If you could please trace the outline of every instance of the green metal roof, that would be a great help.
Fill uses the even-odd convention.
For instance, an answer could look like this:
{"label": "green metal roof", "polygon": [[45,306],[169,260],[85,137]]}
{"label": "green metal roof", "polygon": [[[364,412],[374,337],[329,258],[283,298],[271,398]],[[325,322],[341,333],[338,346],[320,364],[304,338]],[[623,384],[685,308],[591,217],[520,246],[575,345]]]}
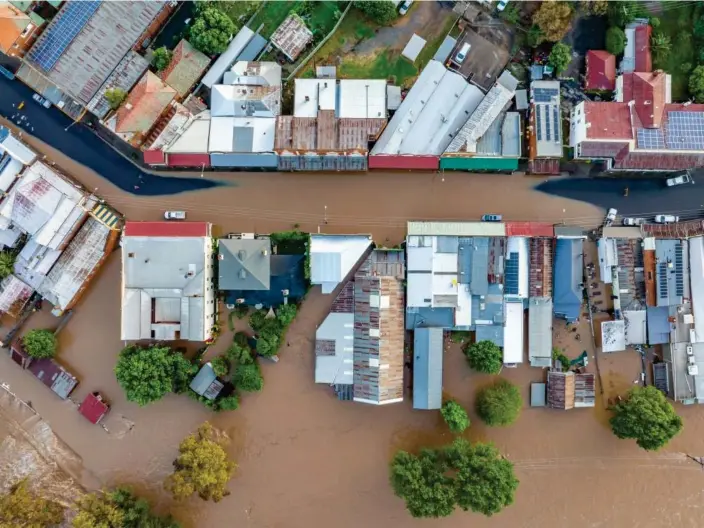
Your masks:
{"label": "green metal roof", "polygon": [[33,2],[31,1],[13,0],[9,2],[9,3],[22,11],[26,13],[29,9],[31,6]]}
{"label": "green metal roof", "polygon": [[444,157],[440,159],[440,169],[447,170],[487,171],[485,170],[498,171],[514,171],[518,169],[518,159],[514,158],[504,158],[498,157],[492,158],[470,157]]}

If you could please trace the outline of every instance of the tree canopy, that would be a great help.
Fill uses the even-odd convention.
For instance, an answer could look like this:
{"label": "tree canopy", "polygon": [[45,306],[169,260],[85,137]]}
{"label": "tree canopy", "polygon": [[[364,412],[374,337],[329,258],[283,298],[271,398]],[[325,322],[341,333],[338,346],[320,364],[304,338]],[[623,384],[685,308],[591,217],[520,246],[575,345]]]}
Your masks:
{"label": "tree canopy", "polygon": [[23,479],[11,486],[7,493],[0,494],[0,526],[41,527],[48,527],[58,525],[64,520],[64,507],[57,503],[43,498],[31,490],[27,480]]}
{"label": "tree canopy", "polygon": [[173,56],[173,52],[168,49],[164,46],[155,49],[152,56],[152,64],[158,72],[165,70],[169,65],[171,61]]}
{"label": "tree canopy", "polygon": [[606,50],[610,53],[617,56],[624,52],[626,44],[626,36],[624,30],[616,26],[611,26],[606,33]]}
{"label": "tree canopy", "polygon": [[232,36],[236,30],[236,26],[230,18],[217,9],[210,7],[198,11],[197,16],[190,29],[189,38],[190,43],[197,49],[204,53],[210,55],[222,53],[226,48]]}
{"label": "tree canopy", "polygon": [[620,439],[635,439],[638,446],[646,450],[657,450],[663,447],[683,429],[683,421],[675,412],[674,408],[666,399],[663,393],[652,385],[644,387],[635,387],[629,391],[627,397],[612,408],[614,415],[610,421],[613,432]]}
{"label": "tree canopy", "polygon": [[545,0],[540,4],[540,8],[533,14],[533,23],[539,27],[542,32],[544,40],[555,42],[560,41],[567,33],[571,27],[571,22],[573,13],[571,4],[567,2],[552,0]]}
{"label": "tree canopy", "polygon": [[465,431],[469,427],[470,423],[466,410],[459,404],[453,400],[449,400],[444,403],[441,409],[441,413],[446,423],[452,432],[459,434]]}
{"label": "tree canopy", "polygon": [[126,91],[118,87],[106,89],[104,96],[112,110],[117,110],[122,104],[128,95]]}
{"label": "tree canopy", "polygon": [[168,347],[153,346],[145,348],[134,345],[130,345],[121,351],[115,371],[118,382],[125,392],[128,400],[137,403],[142,406],[160,399],[170,392],[182,392],[187,390],[188,384],[197,371],[197,367],[193,365],[180,354],[172,352]]}
{"label": "tree canopy", "polygon": [[398,17],[398,12],[394,2],[384,1],[369,1],[355,0],[354,6],[366,14],[365,15],[373,21],[381,25],[388,25]]}
{"label": "tree canopy", "polygon": [[607,14],[608,10],[608,0],[581,0],[580,4],[582,7],[588,14],[596,16],[602,16]]}
{"label": "tree canopy", "polygon": [[216,376],[222,377],[227,375],[229,371],[229,363],[228,359],[224,356],[217,356],[211,360],[211,365]]}
{"label": "tree canopy", "polygon": [[53,332],[45,329],[34,329],[27,332],[22,338],[22,344],[24,349],[28,355],[34,358],[51,358],[55,356],[58,344],[55,336]]}
{"label": "tree canopy", "polygon": [[395,455],[390,468],[390,481],[395,494],[406,502],[406,506],[411,516],[431,518],[449,516],[457,506],[466,511],[471,511],[489,516],[499,512],[507,506],[513,503],[515,492],[519,483],[514,474],[511,462],[502,458],[494,446],[480,443],[472,445],[464,439],[457,439],[451,445],[436,449],[424,449],[417,456],[401,450]]}
{"label": "tree canopy", "polygon": [[288,327],[292,323],[296,316],[297,312],[297,306],[294,304],[285,304],[280,306],[276,310],[276,316],[278,320],[283,327]]}
{"label": "tree canopy", "polygon": [[476,410],[478,414],[487,425],[494,426],[504,426],[512,424],[518,417],[521,409],[523,405],[523,401],[519,390],[516,386],[505,380],[501,379],[489,386],[482,388],[478,393],[476,401]]}
{"label": "tree canopy", "polygon": [[694,99],[698,103],[704,103],[704,66],[698,66],[693,69],[689,78],[689,90],[690,94]]}
{"label": "tree canopy", "polygon": [[6,251],[0,251],[0,279],[3,279],[10,275],[14,272],[14,265],[16,258],[15,253],[10,251],[4,250]]}
{"label": "tree canopy", "polygon": [[232,381],[237,389],[249,392],[260,392],[263,388],[263,379],[261,374],[259,364],[252,362],[237,365],[233,375]]}
{"label": "tree canopy", "polygon": [[495,344],[488,340],[484,340],[472,344],[466,347],[464,351],[470,367],[477,371],[489,374],[498,374],[501,370],[503,366],[503,351]]}
{"label": "tree canopy", "polygon": [[179,456],[174,462],[175,472],[166,479],[165,488],[178,500],[187,498],[195,493],[202,499],[217,502],[229,494],[226,487],[236,468],[236,464],[229,459],[224,449],[224,442],[218,438],[215,429],[207,422],[200,426],[196,433],[190,435],[182,441],[179,447]]}
{"label": "tree canopy", "polygon": [[572,60],[572,51],[571,47],[563,43],[559,42],[554,45],[548,58],[548,62],[555,70],[558,75],[565,71],[571,62]]}
{"label": "tree canopy", "polygon": [[625,1],[611,2],[608,3],[607,13],[610,24],[623,28],[637,17],[647,15],[647,11],[640,1],[626,0]]}
{"label": "tree canopy", "polygon": [[[657,31],[652,34],[650,43],[653,54],[656,60],[662,61],[666,59],[670,53],[672,48],[671,38],[667,34]],[[680,36],[689,34],[682,33],[681,32]]]}
{"label": "tree canopy", "polygon": [[151,512],[150,502],[136,496],[129,487],[119,487],[114,489],[88,494],[80,498],[77,502],[78,510],[73,522],[73,528],[179,528],[179,524],[170,517],[161,517]]}

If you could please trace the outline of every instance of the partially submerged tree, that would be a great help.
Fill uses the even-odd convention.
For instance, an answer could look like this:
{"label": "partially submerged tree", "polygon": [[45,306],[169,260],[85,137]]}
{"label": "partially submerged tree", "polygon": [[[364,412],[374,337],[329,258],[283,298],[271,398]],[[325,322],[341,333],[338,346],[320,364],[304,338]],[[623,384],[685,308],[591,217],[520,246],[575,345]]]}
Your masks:
{"label": "partially submerged tree", "polygon": [[171,62],[173,56],[173,52],[168,49],[164,46],[155,49],[152,56],[152,64],[158,72],[165,70]]}
{"label": "partially submerged tree", "polygon": [[114,489],[88,494],[80,498],[77,502],[77,513],[73,523],[73,528],[179,528],[179,524],[170,517],[161,517],[151,512],[150,502],[136,496],[129,487],[119,487]]}
{"label": "partially submerged tree", "polygon": [[167,347],[152,346],[145,348],[134,345],[129,345],[120,352],[115,371],[118,382],[125,392],[128,400],[137,403],[142,406],[160,399],[170,392],[182,392],[186,390],[190,381],[197,371],[197,367],[188,362],[181,354],[175,353]]}
{"label": "partially submerged tree", "polygon": [[540,4],[540,8],[533,14],[533,23],[539,27],[543,33],[544,39],[553,42],[560,41],[567,33],[570,30],[573,13],[571,4],[567,2],[552,0],[545,0]]}
{"label": "partially submerged tree", "polygon": [[51,358],[55,356],[58,344],[55,336],[53,332],[45,329],[34,329],[27,332],[22,338],[22,344],[25,351],[31,357],[39,359],[44,358]]}
{"label": "partially submerged tree", "polygon": [[371,20],[381,25],[388,25],[398,17],[398,11],[394,2],[384,1],[369,1],[355,0],[354,6],[363,12]]}
{"label": "partially submerged tree", "polygon": [[564,43],[559,42],[554,45],[548,58],[548,62],[555,70],[558,75],[564,72],[572,61],[572,49]]}
{"label": "partially submerged tree", "polygon": [[610,421],[613,432],[620,439],[635,439],[638,446],[646,450],[657,450],[663,447],[683,429],[683,421],[676,413],[673,407],[666,399],[663,393],[653,386],[632,388],[625,399],[612,408],[614,415]]}
{"label": "partially submerged tree", "polygon": [[227,357],[221,356],[217,356],[210,361],[211,365],[216,376],[222,377],[227,375],[229,371],[229,362]]}
{"label": "partially submerged tree", "polygon": [[285,328],[291,324],[295,318],[297,313],[297,306],[294,304],[287,304],[279,306],[276,310],[276,316],[280,324]]}
{"label": "partially submerged tree", "polygon": [[608,0],[581,0],[580,4],[582,7],[588,14],[596,16],[603,16],[607,14],[608,10]]}
{"label": "partially submerged tree", "polygon": [[0,495],[0,527],[50,527],[60,525],[64,519],[64,506],[42,497],[31,490],[27,479],[23,479],[12,485],[6,493]]}
{"label": "partially submerged tree", "polygon": [[263,380],[259,366],[256,362],[240,364],[235,368],[232,380],[233,383],[237,389],[249,392],[258,392],[262,390],[263,386]]}
{"label": "partially submerged tree", "polygon": [[206,54],[210,55],[222,53],[226,48],[232,36],[236,29],[235,25],[229,17],[221,12],[217,9],[211,7],[207,7],[199,12],[190,29],[189,38],[190,43],[197,49]]}
{"label": "partially submerged tree", "polygon": [[626,36],[624,30],[616,26],[611,26],[606,33],[606,50],[613,55],[620,55],[624,52],[626,43]]}
{"label": "partially submerged tree", "polygon": [[519,390],[516,386],[505,380],[501,379],[492,384],[480,390],[477,396],[476,403],[476,409],[478,414],[487,425],[494,426],[504,426],[512,424],[518,417],[521,409],[523,405],[523,401]]}
{"label": "partially submerged tree", "polygon": [[196,493],[202,499],[217,502],[229,494],[226,487],[236,468],[236,464],[229,459],[224,449],[224,442],[218,438],[215,429],[207,422],[199,427],[196,433],[190,435],[182,441],[179,447],[179,456],[174,462],[175,472],[166,479],[165,487],[177,500],[185,499]]}
{"label": "partially submerged tree", "polygon": [[445,422],[453,433],[461,434],[463,432],[469,427],[470,421],[464,408],[459,404],[453,400],[449,400],[444,403],[441,409],[441,413]]}
{"label": "partially submerged tree", "polygon": [[10,275],[14,272],[14,265],[16,258],[15,253],[6,250],[0,252],[0,279],[4,279]]}
{"label": "partially submerged tree", "polygon": [[483,340],[472,344],[465,348],[464,352],[467,358],[470,367],[477,371],[489,374],[498,374],[501,370],[503,366],[503,352],[498,346],[491,341],[487,340]]}
{"label": "partially submerged tree", "polygon": [[105,91],[104,96],[107,101],[109,105],[111,110],[117,110],[122,104],[128,96],[127,92],[121,88],[117,87],[113,87],[115,88],[110,88]]}

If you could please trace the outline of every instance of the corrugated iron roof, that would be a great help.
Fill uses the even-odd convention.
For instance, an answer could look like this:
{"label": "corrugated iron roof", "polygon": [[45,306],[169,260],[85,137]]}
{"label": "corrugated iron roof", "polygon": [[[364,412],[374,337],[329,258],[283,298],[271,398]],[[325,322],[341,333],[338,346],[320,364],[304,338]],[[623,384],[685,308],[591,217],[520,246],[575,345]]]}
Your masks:
{"label": "corrugated iron roof", "polygon": [[413,408],[428,410],[441,408],[442,404],[443,347],[443,330],[439,328],[417,328],[414,332],[413,391]]}
{"label": "corrugated iron roof", "polygon": [[616,77],[616,69],[615,56],[606,51],[600,50],[589,50],[586,55],[586,77],[585,88],[589,90],[614,90]]}
{"label": "corrugated iron roof", "polygon": [[172,59],[167,68],[158,74],[161,79],[167,84],[176,90],[181,97],[185,96],[208,68],[211,59],[196,49],[186,40],[182,39],[174,49]]}
{"label": "corrugated iron roof", "polygon": [[125,223],[123,236],[154,237],[205,237],[210,236],[210,232],[211,224],[204,222],[175,222],[160,221],[152,222],[129,221]]}
{"label": "corrugated iron roof", "polygon": [[554,224],[538,222],[520,222],[510,221],[505,223],[505,230],[506,236],[542,237],[554,237]]}
{"label": "corrugated iron roof", "polygon": [[505,224],[500,222],[453,222],[431,221],[409,221],[407,224],[407,235],[436,236],[450,236],[471,237],[475,236],[484,237],[502,237],[506,236]]}

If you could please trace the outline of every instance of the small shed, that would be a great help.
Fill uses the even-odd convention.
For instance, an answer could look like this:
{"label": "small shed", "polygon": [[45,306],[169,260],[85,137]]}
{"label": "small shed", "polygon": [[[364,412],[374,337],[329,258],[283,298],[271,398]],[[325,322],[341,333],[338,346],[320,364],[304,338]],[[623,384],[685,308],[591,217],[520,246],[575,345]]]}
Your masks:
{"label": "small shed", "polygon": [[79,408],[79,413],[82,415],[92,423],[95,424],[99,423],[108,411],[110,407],[99,392],[95,391],[86,396]]}
{"label": "small shed", "polygon": [[387,110],[396,110],[400,107],[402,100],[402,92],[400,86],[391,85],[387,85],[386,89],[387,99]]}
{"label": "small shed", "polygon": [[402,52],[402,56],[408,58],[411,62],[415,62],[418,56],[425,46],[426,44],[426,40],[414,33],[413,35],[408,43],[405,47]]}
{"label": "small shed", "polygon": [[568,410],[574,408],[575,404],[575,378],[573,372],[564,372],[552,371],[548,373],[547,384],[547,406],[554,409]]}
{"label": "small shed", "polygon": [[520,111],[529,109],[529,106],[527,92],[524,88],[516,91],[515,95],[516,105],[516,109]]}
{"label": "small shed", "polygon": [[211,363],[207,362],[200,370],[190,384],[190,389],[199,395],[211,400],[215,399],[224,387],[222,383],[218,380]]}
{"label": "small shed", "polygon": [[301,53],[313,39],[313,34],[307,27],[303,19],[296,14],[290,14],[276,30],[271,38],[271,43],[283,53],[291,62],[295,62]]}
{"label": "small shed", "polygon": [[531,398],[530,403],[531,407],[546,407],[546,383],[531,383]]}

